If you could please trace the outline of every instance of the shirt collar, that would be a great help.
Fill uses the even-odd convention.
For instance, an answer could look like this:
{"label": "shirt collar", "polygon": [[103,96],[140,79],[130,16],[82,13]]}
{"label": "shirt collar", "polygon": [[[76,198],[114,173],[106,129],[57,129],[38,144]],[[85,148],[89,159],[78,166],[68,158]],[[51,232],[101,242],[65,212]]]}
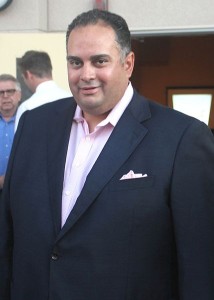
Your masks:
{"label": "shirt collar", "polygon": [[[111,125],[115,127],[120,118],[133,97],[133,92],[134,94],[133,88],[131,82],[129,82],[128,86],[122,98],[121,99],[111,111],[107,117],[97,125],[97,127],[101,127],[106,125],[110,123]],[[84,119],[82,115],[82,111],[78,104],[75,112],[74,119],[77,123],[80,122],[84,121]]]}
{"label": "shirt collar", "polygon": [[47,80],[43,82],[42,82],[37,86],[36,90],[37,94],[39,91],[45,90],[43,89],[48,90],[46,89],[53,87],[51,86],[55,85],[55,82],[52,80]]}

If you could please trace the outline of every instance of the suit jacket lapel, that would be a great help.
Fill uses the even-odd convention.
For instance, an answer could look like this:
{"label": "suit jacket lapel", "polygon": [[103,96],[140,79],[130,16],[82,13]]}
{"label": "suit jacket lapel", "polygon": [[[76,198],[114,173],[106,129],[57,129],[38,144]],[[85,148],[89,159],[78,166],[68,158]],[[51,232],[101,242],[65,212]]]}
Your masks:
{"label": "suit jacket lapel", "polygon": [[75,112],[76,104],[70,99],[60,103],[60,108],[54,112],[52,121],[49,123],[48,148],[48,170],[49,186],[51,201],[51,205],[54,222],[55,230],[57,235],[61,228],[61,208],[62,194],[64,175],[64,171],[68,145],[70,134],[73,117]]}
{"label": "suit jacket lapel", "polygon": [[146,100],[142,100],[142,97],[135,95],[129,106],[128,106],[112,133],[109,139],[89,174],[81,193],[77,200],[75,205],[68,218],[58,237],[59,240],[80,217],[92,203],[103,188],[109,181],[115,173],[124,163],[128,157],[142,140],[148,130],[143,126],[142,122],[150,117],[150,112],[148,104]]}

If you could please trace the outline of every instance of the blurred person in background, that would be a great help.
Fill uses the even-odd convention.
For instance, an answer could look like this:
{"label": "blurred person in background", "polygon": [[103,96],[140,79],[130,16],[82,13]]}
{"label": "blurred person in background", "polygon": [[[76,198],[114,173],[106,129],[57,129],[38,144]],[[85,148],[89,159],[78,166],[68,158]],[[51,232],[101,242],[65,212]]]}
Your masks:
{"label": "blurred person in background", "polygon": [[30,98],[25,100],[19,107],[17,112],[15,124],[15,130],[17,129],[18,123],[21,116],[26,110],[30,110],[49,102],[64,98],[70,97],[71,93],[65,90],[60,87],[53,81],[52,70],[52,65],[50,57],[47,52],[30,50],[25,53],[21,58],[18,63],[23,78],[26,85],[33,94]]}
{"label": "blurred person in background", "polygon": [[21,89],[20,84],[17,79],[13,76],[9,74],[1,74],[0,77],[0,198],[1,196],[1,192],[3,187],[5,174],[7,166],[12,144],[14,136],[15,115],[16,115],[18,105],[21,99]]}

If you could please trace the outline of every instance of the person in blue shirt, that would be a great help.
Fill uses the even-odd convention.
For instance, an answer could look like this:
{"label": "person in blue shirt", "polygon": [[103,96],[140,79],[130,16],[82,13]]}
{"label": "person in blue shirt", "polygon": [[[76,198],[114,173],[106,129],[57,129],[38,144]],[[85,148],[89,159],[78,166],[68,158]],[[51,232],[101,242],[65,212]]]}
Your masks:
{"label": "person in blue shirt", "polygon": [[0,197],[1,195],[1,191],[3,187],[5,174],[10,153],[14,136],[15,115],[17,110],[18,105],[21,99],[21,88],[20,84],[17,79],[13,76],[9,74],[1,74],[0,77]]}

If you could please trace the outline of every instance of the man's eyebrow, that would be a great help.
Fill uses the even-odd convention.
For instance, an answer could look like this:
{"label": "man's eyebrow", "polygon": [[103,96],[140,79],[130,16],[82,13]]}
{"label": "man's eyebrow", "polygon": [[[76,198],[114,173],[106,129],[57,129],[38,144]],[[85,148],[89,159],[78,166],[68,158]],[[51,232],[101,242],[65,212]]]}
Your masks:
{"label": "man's eyebrow", "polygon": [[[105,53],[102,54],[92,55],[90,58],[91,61],[96,60],[100,58],[106,57],[110,57],[109,56],[108,54],[103,54]],[[76,60],[81,61],[81,58],[76,56],[69,55],[65,58],[69,61],[70,60]]]}
{"label": "man's eyebrow", "polygon": [[81,60],[79,57],[75,56],[68,55],[66,58],[68,60]]}
{"label": "man's eyebrow", "polygon": [[98,55],[94,55],[90,57],[91,60],[95,60],[103,57],[109,57],[109,55],[107,54],[96,54]]}

